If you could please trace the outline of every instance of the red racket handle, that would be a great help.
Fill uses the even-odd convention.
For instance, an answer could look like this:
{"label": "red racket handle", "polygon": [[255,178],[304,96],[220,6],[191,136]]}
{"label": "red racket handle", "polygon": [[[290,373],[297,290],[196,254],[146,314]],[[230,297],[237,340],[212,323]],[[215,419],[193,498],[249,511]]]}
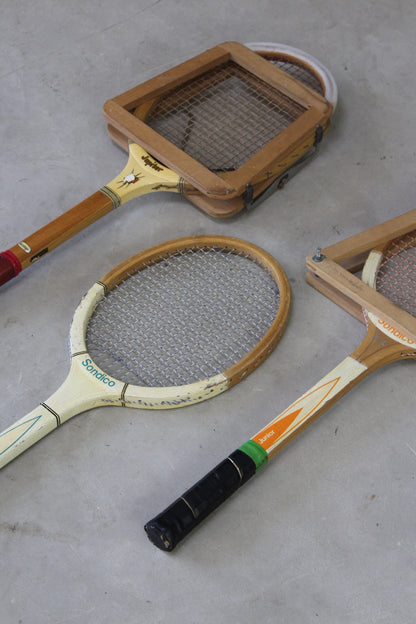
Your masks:
{"label": "red racket handle", "polygon": [[10,251],[6,251],[1,253],[0,254],[0,286],[4,284],[20,273],[22,269],[21,264],[17,257]]}

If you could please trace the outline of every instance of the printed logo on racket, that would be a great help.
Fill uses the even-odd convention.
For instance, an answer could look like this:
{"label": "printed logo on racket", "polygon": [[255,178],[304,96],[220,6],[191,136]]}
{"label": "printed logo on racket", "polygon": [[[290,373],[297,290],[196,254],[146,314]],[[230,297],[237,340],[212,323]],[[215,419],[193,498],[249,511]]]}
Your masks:
{"label": "printed logo on racket", "polygon": [[133,169],[132,172],[124,177],[123,179],[119,181],[119,188],[122,187],[130,185],[135,183],[143,178],[143,174],[135,174]]}
{"label": "printed logo on racket", "polygon": [[103,383],[111,387],[115,386],[116,382],[110,378],[103,372],[93,366],[91,358],[87,358],[82,362],[82,366],[86,367],[87,371]]}
{"label": "printed logo on racket", "polygon": [[375,316],[368,312],[369,318],[373,317],[373,322],[375,322],[382,332],[386,335],[390,335],[397,341],[406,346],[411,346],[415,345],[415,341],[413,339],[409,338],[403,334],[400,330],[396,328],[388,322]]}
{"label": "printed logo on racket", "polygon": [[156,171],[160,172],[164,170],[164,167],[162,166],[154,160],[152,159],[147,155],[143,155],[141,158],[145,165],[148,166]]}

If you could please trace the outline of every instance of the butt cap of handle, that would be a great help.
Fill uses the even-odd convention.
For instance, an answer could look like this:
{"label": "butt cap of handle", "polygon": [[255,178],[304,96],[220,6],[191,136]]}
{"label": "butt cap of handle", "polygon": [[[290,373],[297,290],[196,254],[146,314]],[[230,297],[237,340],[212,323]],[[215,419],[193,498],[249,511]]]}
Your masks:
{"label": "butt cap of handle", "polygon": [[0,286],[4,284],[10,280],[18,274],[21,270],[21,265],[17,257],[10,251],[7,251],[0,253]]}
{"label": "butt cap of handle", "polygon": [[210,472],[161,513],[145,525],[145,530],[151,542],[160,549],[166,551],[171,551],[186,535],[242,485],[256,472],[256,465],[252,458],[241,450],[237,450]]}

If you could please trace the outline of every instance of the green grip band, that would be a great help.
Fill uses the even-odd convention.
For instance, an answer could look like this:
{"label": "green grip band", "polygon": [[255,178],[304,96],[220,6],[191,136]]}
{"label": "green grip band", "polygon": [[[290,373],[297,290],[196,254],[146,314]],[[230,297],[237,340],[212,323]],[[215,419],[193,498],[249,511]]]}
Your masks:
{"label": "green grip band", "polygon": [[252,440],[249,440],[241,446],[240,445],[239,449],[251,457],[251,458],[255,463],[257,472],[267,464],[268,460],[268,455],[266,451],[259,444]]}

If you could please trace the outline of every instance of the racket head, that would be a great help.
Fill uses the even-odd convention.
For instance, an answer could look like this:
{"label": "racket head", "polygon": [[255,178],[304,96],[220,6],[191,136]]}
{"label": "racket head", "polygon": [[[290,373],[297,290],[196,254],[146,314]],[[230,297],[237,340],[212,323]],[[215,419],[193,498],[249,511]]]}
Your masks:
{"label": "racket head", "polygon": [[[317,59],[297,48],[277,43],[252,42],[244,45],[302,83],[315,91],[332,105],[334,111],[337,104],[338,92],[336,83],[332,75],[326,67]],[[189,201],[203,211],[216,218],[229,218],[248,206],[246,194],[232,199],[216,199],[195,191],[184,186],[183,193]],[[253,185],[252,194],[252,207],[266,197],[266,191],[283,172],[280,168],[277,175],[268,178]],[[129,139],[125,132],[117,129],[109,122],[108,131],[113,141],[127,152],[129,148]],[[294,158],[299,158],[298,152]]]}
{"label": "racket head", "polygon": [[[297,48],[279,43],[250,42],[245,44],[249,48],[282,70],[295,78],[328,100],[332,106],[332,115],[335,111],[338,100],[338,89],[334,77],[325,65],[311,55]],[[214,200],[203,195],[197,195],[193,193],[186,194],[187,199],[198,207],[212,216],[219,218],[230,217],[247,207],[253,208],[267,197],[269,189],[275,190],[283,185],[278,180],[282,174],[282,169],[278,175],[254,185],[252,191],[252,198],[250,207],[247,203],[247,197],[241,197],[230,200]],[[114,128],[109,127],[110,136],[121,146],[128,150],[127,142],[123,147],[123,138],[115,133]]]}
{"label": "racket head", "polygon": [[311,139],[313,145],[317,125],[327,130],[332,107],[327,100],[241,44],[226,42],[108,101],[104,106],[104,115],[111,125],[128,139],[136,142],[167,166],[176,171],[187,183],[208,197],[221,200],[239,197],[245,192],[247,186],[271,176],[282,157]]}
{"label": "racket head", "polygon": [[290,305],[290,290],[287,278],[280,264],[268,253],[256,246],[239,239],[220,236],[197,236],[171,240],[143,251],[127,260],[108,273],[89,290],[76,310],[70,332],[70,352],[79,369],[95,378],[100,386],[110,391],[105,401],[138,408],[172,408],[199,402],[222,392],[245,378],[272,352],[283,333],[288,320]]}

